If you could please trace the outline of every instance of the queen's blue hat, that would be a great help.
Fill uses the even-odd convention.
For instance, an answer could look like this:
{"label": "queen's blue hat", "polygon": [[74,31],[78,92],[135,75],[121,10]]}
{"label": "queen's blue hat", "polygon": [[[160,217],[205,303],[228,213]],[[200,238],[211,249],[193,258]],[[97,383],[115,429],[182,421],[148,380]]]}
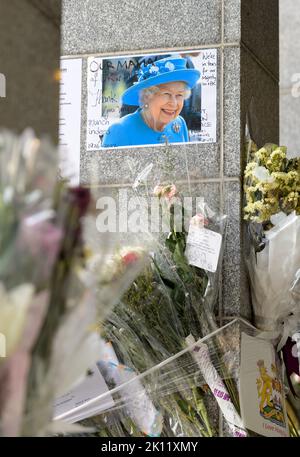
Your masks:
{"label": "queen's blue hat", "polygon": [[135,83],[123,93],[122,100],[123,103],[129,105],[139,105],[139,95],[140,91],[151,86],[173,82],[182,81],[186,83],[191,90],[200,78],[200,72],[195,69],[190,69],[186,68],[186,60],[183,58],[177,57],[179,58],[167,58],[155,61],[154,63],[146,66],[142,64],[138,72],[138,81]]}

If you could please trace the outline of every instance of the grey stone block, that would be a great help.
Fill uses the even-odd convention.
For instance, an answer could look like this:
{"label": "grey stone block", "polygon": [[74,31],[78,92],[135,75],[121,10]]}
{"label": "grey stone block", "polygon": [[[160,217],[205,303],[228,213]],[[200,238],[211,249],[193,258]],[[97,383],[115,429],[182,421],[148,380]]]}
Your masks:
{"label": "grey stone block", "polygon": [[[289,91],[280,94],[280,144],[284,145],[288,147],[288,155],[292,157],[300,156],[300,132],[299,128],[300,110],[300,97],[297,98],[292,96],[291,91]],[[300,95],[300,89],[299,92]]]}
{"label": "grey stone block", "polygon": [[244,165],[243,148],[246,118],[246,114],[250,112],[250,118],[253,138],[260,147],[267,142],[278,143],[279,121],[279,88],[278,84],[252,57],[244,48],[232,47],[224,49],[224,175],[232,177],[241,175]]}
{"label": "grey stone block", "polygon": [[252,57],[248,52],[242,49],[241,54],[241,125],[242,129],[241,134],[244,135],[244,125],[246,117],[246,111],[250,108],[252,127],[254,139],[259,146],[269,142],[278,143],[279,139],[279,83],[271,77],[264,70]]}
{"label": "grey stone block", "polygon": [[157,180],[163,182],[168,181],[173,177],[177,180],[187,180],[189,178],[193,180],[197,179],[217,177],[219,174],[219,149],[218,145],[195,145],[160,147],[152,147],[128,149],[114,149],[86,152],[83,150],[81,154],[81,183],[88,184],[96,180],[97,184],[132,184],[139,173],[149,164],[153,163],[153,175],[155,175]]}
{"label": "grey stone block", "polygon": [[221,0],[203,0],[197,3],[192,0],[187,0],[183,2],[179,0],[146,0],[142,2],[131,0],[124,2],[117,0],[106,1],[102,0],[64,0],[63,7],[62,53],[64,55],[83,53],[104,53],[145,49],[193,46],[210,43],[219,43],[221,38]]}
{"label": "grey stone block", "polygon": [[241,192],[239,183],[224,183],[224,211],[228,216],[228,221],[226,238],[225,243],[225,249],[223,263],[223,281],[222,314],[225,315],[235,316],[239,314],[240,310],[240,301],[241,297],[240,292],[240,262],[241,264],[240,218],[241,214],[240,207]]}
{"label": "grey stone block", "polygon": [[240,106],[241,93],[240,78],[241,67],[240,66],[240,48],[237,47],[224,48],[224,174],[227,176],[239,176],[241,168],[240,159],[241,129]]}
{"label": "grey stone block", "polygon": [[228,43],[229,42],[239,42],[241,35],[241,0],[224,0],[224,41]]}
{"label": "grey stone block", "polygon": [[220,187],[219,183],[215,182],[209,183],[211,182],[205,182],[203,183],[191,183],[190,186],[186,183],[180,184],[180,188],[182,188],[182,191],[185,196],[191,195],[194,199],[202,197],[212,211],[216,212],[220,211],[221,202],[220,201]]}
{"label": "grey stone block", "polygon": [[[115,233],[110,233],[107,243],[109,243],[109,239],[114,240],[116,239],[128,245],[145,244],[152,250],[151,243],[155,240],[159,240],[164,243],[167,233],[163,234],[161,230],[161,219],[158,228],[153,227],[151,220],[152,209],[151,202],[152,193],[154,186],[159,183],[153,178],[153,182],[149,181],[147,186],[142,186],[135,192],[131,187],[121,186],[95,187],[91,189],[93,198],[95,219],[90,219],[88,226],[88,237],[89,243],[97,250],[99,245],[103,245],[103,241],[105,234],[103,228],[97,228],[95,220],[99,215],[104,204],[108,205],[108,198],[115,202],[116,216]],[[197,198],[202,198],[209,206],[212,210],[217,211],[220,207],[220,192],[218,183],[193,183],[183,182],[179,183],[175,182],[178,190],[183,197],[192,197],[193,216],[197,212],[196,208]],[[148,204],[146,212],[148,216],[147,220],[138,224],[142,227],[141,232],[135,233],[130,229],[128,222],[134,210],[144,215],[137,206],[138,200],[135,201],[131,199],[137,196],[143,200],[143,204]],[[151,234],[147,235],[145,230],[149,230]],[[187,218],[187,227],[188,229],[189,218]]]}
{"label": "grey stone block", "polygon": [[[239,0],[224,0],[224,42],[242,42],[245,47],[249,49],[256,57],[274,76],[278,81],[279,77],[279,65],[278,58],[279,46],[278,31],[279,23],[278,0],[247,0],[243,1]],[[294,11],[297,5],[291,0],[287,2],[282,3],[282,9],[286,7],[286,3],[293,4]]]}
{"label": "grey stone block", "polygon": [[[220,211],[220,187],[218,183],[207,183],[209,182],[200,183],[194,182],[190,183],[186,181],[184,182],[177,182],[174,176],[173,179],[167,182],[175,184],[178,191],[184,197],[193,197],[193,204],[194,214],[196,211],[196,198],[203,198],[212,210],[216,211]],[[102,196],[114,198],[117,203],[118,212],[121,208],[122,200],[119,200],[121,191],[126,189],[128,200],[133,196],[138,195],[142,197],[146,197],[149,202],[153,194],[153,190],[155,186],[159,184],[159,182],[155,176],[150,176],[147,185],[142,185],[135,191],[129,186],[115,185],[117,186],[99,186],[92,188],[92,193],[95,201]]]}
{"label": "grey stone block", "polygon": [[228,182],[224,184],[224,211],[228,216],[228,222],[223,265],[223,283],[222,312],[223,316],[236,316],[241,315],[247,319],[251,316],[250,302],[247,277],[244,264],[243,251],[243,242],[241,228],[242,212],[241,207],[242,191],[240,182]]}
{"label": "grey stone block", "polygon": [[274,76],[279,81],[279,62],[278,58],[279,50],[279,36],[278,32],[279,26],[279,15],[278,0],[241,0],[241,22],[242,26],[241,31],[241,37],[242,41],[268,69]]}
{"label": "grey stone block", "polygon": [[57,26],[60,27],[61,21],[61,0],[26,0],[30,3],[36,8],[39,9],[42,14]]}
{"label": "grey stone block", "polygon": [[0,27],[0,40],[1,72],[6,76],[6,98],[0,99],[0,126],[9,128],[19,132],[28,127],[32,127],[39,136],[46,134],[50,136],[57,143],[58,130],[59,86],[58,74],[60,51],[60,30],[58,22],[60,18],[60,4],[54,4],[55,20],[41,12],[33,2],[12,0],[8,2],[1,2]]}

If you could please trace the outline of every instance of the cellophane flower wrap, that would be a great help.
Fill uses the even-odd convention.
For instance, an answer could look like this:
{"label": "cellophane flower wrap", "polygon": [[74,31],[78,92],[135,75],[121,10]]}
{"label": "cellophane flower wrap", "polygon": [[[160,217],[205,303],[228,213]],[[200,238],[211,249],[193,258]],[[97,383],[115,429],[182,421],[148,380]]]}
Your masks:
{"label": "cellophane flower wrap", "polygon": [[[97,435],[110,437],[115,432],[120,436],[158,435],[163,436],[216,436],[216,424],[210,417],[217,394],[212,385],[208,387],[203,373],[199,379],[199,372],[205,371],[205,360],[213,359],[208,363],[218,371],[218,375],[234,417],[238,417],[239,408],[236,382],[230,362],[238,359],[238,346],[233,357],[222,331],[218,333],[213,311],[217,295],[227,217],[213,212],[204,201],[196,209],[196,214],[183,212],[182,196],[175,184],[159,184],[150,186],[154,191],[149,191],[149,183],[145,183],[150,167],[137,178],[133,187],[141,205],[145,202],[145,195],[157,199],[161,209],[162,223],[167,229],[157,237],[148,232],[145,237],[152,237],[152,247],[146,266],[107,318],[100,325],[103,342],[101,359],[98,364],[116,404],[110,410],[84,422],[97,428]],[[218,233],[222,239],[218,264],[214,273],[191,265],[185,253],[188,245],[188,233],[190,225]],[[199,367],[199,358],[195,360],[192,349],[199,340],[207,337],[206,345],[202,348],[203,362]],[[231,433],[235,436],[245,436],[240,419],[236,419]],[[147,373],[147,383],[140,383],[145,373]],[[221,409],[227,421],[229,415]],[[217,330],[216,337],[208,337]],[[162,369],[166,363],[168,370]]]}
{"label": "cellophane flower wrap", "polygon": [[298,312],[299,305],[292,298],[291,289],[300,266],[300,158],[287,158],[287,148],[272,144],[267,144],[261,148],[257,148],[253,141],[249,140],[248,145],[248,162],[245,170],[244,179],[245,204],[244,209],[244,218],[247,223],[247,232],[250,248],[246,256],[251,283],[252,301],[256,325],[265,330],[278,330],[283,320],[292,312]]}
{"label": "cellophane flower wrap", "polygon": [[[187,339],[184,349],[154,365],[152,351],[149,358],[143,341],[138,339],[138,335],[134,335],[137,348],[142,352],[140,357],[147,360],[143,362],[148,368],[140,374],[132,368],[134,360],[128,351],[125,361],[128,365],[122,362],[126,352],[126,348],[120,353],[114,341],[103,341],[101,361],[97,364],[110,390],[74,410],[73,421],[80,417],[88,406],[90,418],[82,422],[95,428],[95,436],[144,436],[183,437],[218,436],[216,410],[224,415],[228,428],[228,433],[235,437],[248,436],[235,406],[231,388],[233,381],[238,382],[240,350],[240,338],[241,330],[253,335],[253,327],[236,319],[196,341]],[[226,353],[220,351],[220,340],[226,346]]]}
{"label": "cellophane flower wrap", "polygon": [[143,254],[131,266],[125,265],[111,280],[105,279],[106,288],[103,297],[96,285],[104,283],[103,274],[97,275],[87,260],[94,256],[105,267],[116,248],[115,242],[106,237],[95,252],[90,251],[84,221],[89,211],[91,199],[90,191],[84,187],[70,188],[65,183],[57,181],[57,151],[47,139],[39,140],[31,130],[27,130],[19,137],[7,131],[0,131],[0,334],[1,346],[0,369],[0,436],[37,436],[60,432],[81,430],[81,427],[53,421],[53,403],[56,396],[63,393],[84,376],[91,365],[99,360],[99,337],[97,324],[110,310],[142,266]]}

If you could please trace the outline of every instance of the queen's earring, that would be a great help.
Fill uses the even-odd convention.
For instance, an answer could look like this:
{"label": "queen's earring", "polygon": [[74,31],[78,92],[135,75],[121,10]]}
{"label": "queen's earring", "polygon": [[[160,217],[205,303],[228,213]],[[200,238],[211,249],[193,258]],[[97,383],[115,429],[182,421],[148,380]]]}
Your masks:
{"label": "queen's earring", "polygon": [[146,109],[150,106],[146,103],[145,105],[144,105],[145,110]]}

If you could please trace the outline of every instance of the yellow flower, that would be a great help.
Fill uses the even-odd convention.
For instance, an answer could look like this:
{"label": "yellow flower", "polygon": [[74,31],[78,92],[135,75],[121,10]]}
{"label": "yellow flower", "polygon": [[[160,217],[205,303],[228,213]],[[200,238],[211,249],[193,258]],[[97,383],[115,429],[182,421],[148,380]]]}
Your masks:
{"label": "yellow flower", "polygon": [[283,211],[287,214],[295,210],[299,215],[300,209],[300,161],[297,159],[287,159],[287,148],[283,146],[278,146],[274,144],[266,144],[264,147],[255,152],[253,159],[246,167],[244,175],[244,190],[247,204],[244,209],[244,218],[256,222],[266,222],[270,221],[270,217],[278,212]]}

